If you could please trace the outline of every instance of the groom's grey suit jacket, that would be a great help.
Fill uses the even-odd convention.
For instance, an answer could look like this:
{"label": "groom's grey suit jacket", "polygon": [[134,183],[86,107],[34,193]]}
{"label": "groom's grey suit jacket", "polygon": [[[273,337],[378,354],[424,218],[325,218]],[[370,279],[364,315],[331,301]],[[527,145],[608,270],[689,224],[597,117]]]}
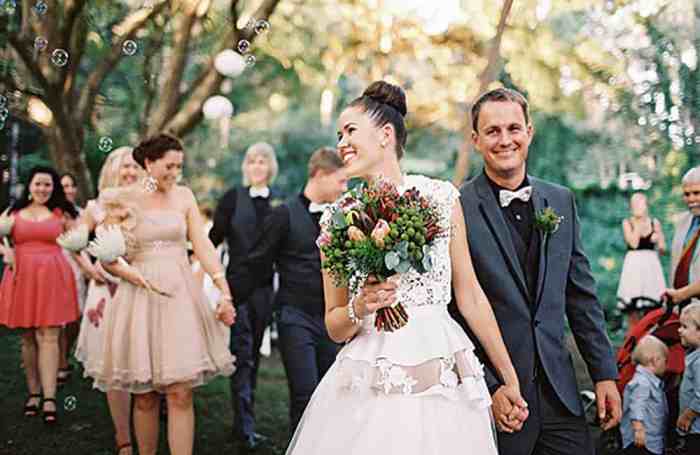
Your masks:
{"label": "groom's grey suit jacket", "polygon": [[[546,375],[561,401],[575,416],[583,413],[571,356],[565,345],[565,328],[567,320],[594,382],[617,378],[616,362],[611,344],[606,333],[604,315],[596,295],[595,282],[581,244],[579,223],[573,193],[566,188],[527,176],[533,188],[533,205],[536,213],[546,207],[550,207],[563,218],[558,230],[545,241],[542,232],[533,226],[533,235],[540,235],[540,255],[535,296],[531,296],[511,238],[505,217],[485,176],[482,174],[464,185],[461,190],[461,201],[464,213],[471,256],[477,277],[494,311],[505,343],[518,375],[523,396],[529,402],[533,402],[533,394],[537,393],[535,377],[539,370],[536,366],[538,356]],[[471,338],[477,343],[477,353],[484,364],[487,383],[492,392],[499,383],[495,372],[473,334]],[[466,328],[461,316],[455,315],[459,322]]]}

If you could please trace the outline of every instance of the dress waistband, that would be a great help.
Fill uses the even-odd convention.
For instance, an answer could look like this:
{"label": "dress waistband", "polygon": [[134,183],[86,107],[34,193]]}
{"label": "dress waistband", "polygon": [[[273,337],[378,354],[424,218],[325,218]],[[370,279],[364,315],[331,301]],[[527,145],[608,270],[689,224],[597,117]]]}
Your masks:
{"label": "dress waistband", "polygon": [[[187,243],[180,241],[152,241],[150,242],[142,242],[138,244],[138,248],[133,252],[132,257],[135,259],[157,256],[162,256],[166,259],[173,259],[173,254],[187,258]],[[167,256],[164,255],[167,251]]]}
{"label": "dress waistband", "polygon": [[15,247],[18,254],[39,254],[54,253],[61,252],[62,248],[58,244],[54,243],[35,241],[25,242],[16,245]]}

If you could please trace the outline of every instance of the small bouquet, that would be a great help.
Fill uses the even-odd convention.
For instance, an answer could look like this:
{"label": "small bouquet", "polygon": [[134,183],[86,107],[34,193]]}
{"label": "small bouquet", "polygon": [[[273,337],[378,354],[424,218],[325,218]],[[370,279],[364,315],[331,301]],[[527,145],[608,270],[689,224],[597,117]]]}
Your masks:
{"label": "small bouquet", "polygon": [[88,246],[89,235],[88,226],[82,224],[65,232],[58,237],[56,241],[61,247],[71,252],[78,253]]}
{"label": "small bouquet", "polygon": [[5,237],[9,236],[12,230],[14,223],[14,218],[8,215],[9,210],[7,210],[0,215],[0,237]]}
{"label": "small bouquet", "polygon": [[[379,180],[368,185],[363,185],[352,190],[335,206],[329,221],[323,225],[317,243],[325,258],[322,265],[332,276],[337,286],[348,286],[353,293],[357,291],[367,277],[373,276],[380,280],[384,280],[393,275],[414,270],[422,274],[432,270],[431,249],[435,240],[444,231],[439,225],[439,214],[436,206],[415,188],[409,189],[400,195],[395,185],[385,180]],[[408,315],[400,302],[392,307],[382,308],[376,312],[375,327],[379,330],[391,332],[404,326],[408,320]]]}

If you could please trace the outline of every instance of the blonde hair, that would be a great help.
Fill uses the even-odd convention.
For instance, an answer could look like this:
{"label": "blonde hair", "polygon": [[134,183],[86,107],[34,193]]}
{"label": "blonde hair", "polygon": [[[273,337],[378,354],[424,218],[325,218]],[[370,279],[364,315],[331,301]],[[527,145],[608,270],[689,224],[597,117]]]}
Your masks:
{"label": "blonde hair", "polygon": [[309,160],[308,165],[308,177],[310,178],[315,176],[320,171],[333,172],[343,167],[344,164],[342,160],[335,149],[328,147],[322,147],[314,151]]}
{"label": "blonde hair", "polygon": [[131,156],[133,149],[132,147],[124,146],[112,151],[107,157],[102,166],[98,182],[98,191],[101,192],[108,188],[119,187],[119,172],[126,156]]}
{"label": "blonde hair", "polygon": [[693,302],[685,307],[682,311],[681,316],[685,314],[691,319],[698,329],[700,329],[700,302]]}
{"label": "blonde hair", "polygon": [[639,342],[633,351],[631,359],[634,364],[637,365],[648,366],[656,355],[660,355],[665,358],[668,356],[668,347],[658,338],[652,335],[645,335]]}
{"label": "blonde hair", "polygon": [[247,148],[241,168],[244,186],[249,186],[250,182],[245,169],[249,161],[259,156],[260,156],[267,160],[269,168],[269,171],[267,185],[271,184],[277,176],[278,172],[278,164],[274,148],[269,144],[265,142],[257,142]]}

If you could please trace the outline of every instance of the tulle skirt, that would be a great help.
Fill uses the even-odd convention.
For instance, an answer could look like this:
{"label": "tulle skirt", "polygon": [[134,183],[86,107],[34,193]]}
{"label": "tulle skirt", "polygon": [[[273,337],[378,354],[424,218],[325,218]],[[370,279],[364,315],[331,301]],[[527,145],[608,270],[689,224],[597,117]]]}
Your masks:
{"label": "tulle skirt", "polygon": [[[102,358],[104,346],[104,314],[111,304],[112,298],[107,284],[98,284],[92,279],[88,286],[88,289],[85,307],[75,351],[75,356],[83,365],[85,371],[94,371],[98,366],[102,364]],[[101,312],[101,317],[96,313]]]}
{"label": "tulle skirt", "polygon": [[624,261],[617,293],[618,303],[618,308],[623,311],[647,311],[661,306],[660,298],[666,288],[666,283],[664,278],[663,271],[657,252],[653,250],[632,250],[627,252]]}
{"label": "tulle skirt", "polygon": [[372,317],[365,319],[359,335],[341,350],[336,361],[319,384],[303,416],[287,451],[287,455],[325,455],[331,453],[345,455],[363,455],[377,453],[384,455],[462,455],[466,453],[497,455],[495,439],[490,411],[490,397],[483,376],[483,368],[473,353],[473,346],[462,330],[449,316],[444,306],[408,307],[410,319],[408,325],[393,333],[376,332],[372,325]]}

